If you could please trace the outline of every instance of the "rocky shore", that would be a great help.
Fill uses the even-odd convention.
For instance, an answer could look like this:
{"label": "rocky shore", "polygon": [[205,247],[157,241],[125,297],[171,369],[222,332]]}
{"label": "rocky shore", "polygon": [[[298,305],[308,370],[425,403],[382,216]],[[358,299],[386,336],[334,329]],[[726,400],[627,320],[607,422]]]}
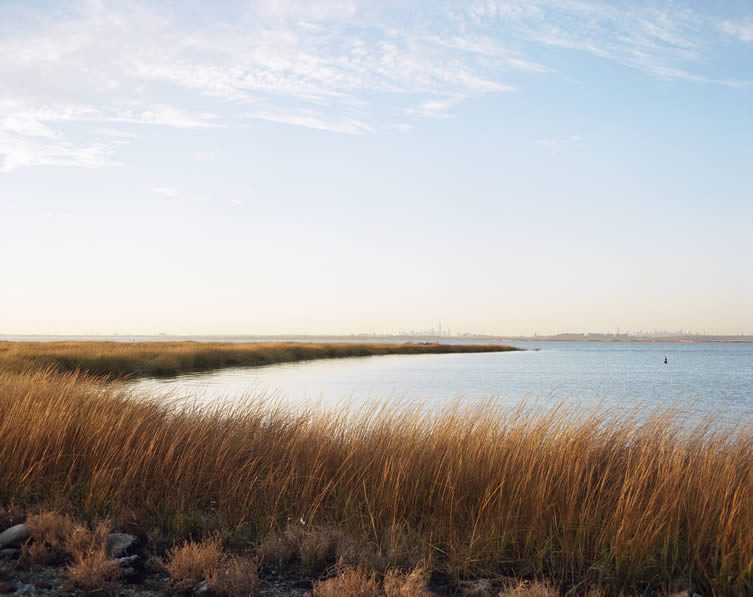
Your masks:
{"label": "rocky shore", "polygon": [[[388,573],[378,580],[375,574],[352,568],[331,567],[321,574],[312,574],[302,561],[289,559],[272,547],[273,557],[266,559],[259,549],[254,556],[225,553],[216,538],[197,543],[189,541],[177,547],[166,542],[159,543],[134,533],[113,531],[103,522],[91,528],[67,516],[49,512],[29,517],[0,511],[0,592],[0,596],[70,597],[87,596],[155,597],[161,595],[175,595],[203,597],[253,595],[275,597],[427,597],[447,595],[467,597],[556,597],[562,593],[549,583],[485,580],[452,585],[424,575],[419,568],[407,573]],[[678,579],[676,590],[668,593],[668,597],[701,597],[682,579]],[[595,588],[584,593],[590,597],[604,597],[605,593]]]}
{"label": "rocky shore", "polygon": [[[165,566],[166,549],[150,550],[143,538],[129,533],[111,532],[104,535],[103,548],[104,560],[102,567],[110,572],[104,582],[98,583],[95,578],[72,578],[70,566],[74,560],[62,545],[60,549],[40,548],[45,541],[34,537],[33,529],[25,522],[19,522],[4,529],[0,521],[0,595],[52,597],[120,595],[126,597],[152,597],[168,594],[206,596],[225,594],[247,595],[247,594],[300,597],[311,593],[315,580],[302,575],[281,574],[278,570],[268,569],[259,576],[255,567],[251,571],[253,577],[246,580],[245,590],[235,591],[215,590],[206,579],[198,579],[189,585],[176,583]],[[96,577],[97,569],[92,565],[92,574]]]}

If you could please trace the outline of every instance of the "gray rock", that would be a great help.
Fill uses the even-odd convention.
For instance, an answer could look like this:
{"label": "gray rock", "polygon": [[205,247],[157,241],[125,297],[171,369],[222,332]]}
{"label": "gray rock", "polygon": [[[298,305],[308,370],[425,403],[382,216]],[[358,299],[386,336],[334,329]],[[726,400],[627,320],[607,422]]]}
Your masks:
{"label": "gray rock", "polygon": [[123,556],[136,544],[138,540],[136,536],[124,533],[112,533],[108,535],[106,542],[106,550],[108,555],[112,558],[119,558]]}
{"label": "gray rock", "polygon": [[205,580],[198,583],[194,586],[192,591],[193,595],[198,595],[196,596],[203,595],[207,596],[212,593],[208,583],[206,580]]}
{"label": "gray rock", "polygon": [[9,560],[17,558],[19,555],[19,550],[15,548],[5,548],[0,550],[0,560]]}
{"label": "gray rock", "polygon": [[135,555],[113,559],[112,562],[121,567],[132,566],[138,562],[141,556]]}
{"label": "gray rock", "polygon": [[3,531],[0,535],[0,547],[12,547],[21,545],[29,536],[29,531],[26,524],[18,524]]}
{"label": "gray rock", "polygon": [[137,568],[141,559],[139,555],[132,555],[114,559],[111,561],[119,567],[124,577],[133,577],[139,575]]}

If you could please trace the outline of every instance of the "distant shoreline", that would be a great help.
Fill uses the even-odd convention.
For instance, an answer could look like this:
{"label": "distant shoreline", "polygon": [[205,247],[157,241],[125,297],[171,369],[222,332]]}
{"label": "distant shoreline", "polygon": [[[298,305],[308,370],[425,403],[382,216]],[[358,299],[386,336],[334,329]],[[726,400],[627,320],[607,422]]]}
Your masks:
{"label": "distant shoreline", "polygon": [[503,352],[519,351],[524,349],[502,344],[445,344],[426,342],[381,343],[369,342],[174,342],[84,342],[74,341],[51,342],[0,342],[0,371],[32,371],[83,372],[114,377],[171,376],[187,373],[211,371],[235,367],[248,367],[326,359],[392,355],[440,354]]}

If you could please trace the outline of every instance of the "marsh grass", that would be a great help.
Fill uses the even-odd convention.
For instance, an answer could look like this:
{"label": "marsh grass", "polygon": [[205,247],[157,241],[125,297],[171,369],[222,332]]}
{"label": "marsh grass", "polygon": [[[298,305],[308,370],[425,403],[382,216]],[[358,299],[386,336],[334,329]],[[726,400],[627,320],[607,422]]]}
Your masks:
{"label": "marsh grass", "polygon": [[[435,414],[378,407],[358,413],[291,412],[260,400],[232,408],[179,408],[130,393],[122,383],[104,384],[78,373],[0,372],[0,497],[19,506],[66,504],[72,513],[87,519],[138,519],[143,526],[156,525],[175,540],[219,535],[229,548],[249,546],[300,527],[304,533],[323,528],[338,529],[334,539],[308,538],[312,567],[338,560],[361,567],[366,560],[380,575],[392,568],[411,570],[416,564],[462,583],[477,578],[546,578],[566,588],[604,587],[607,592],[668,590],[677,579],[691,579],[702,592],[720,594],[753,593],[753,435],[750,426],[721,430],[706,422],[688,425],[670,411],[616,415],[602,409],[583,412],[562,407],[548,411],[449,408]],[[266,547],[269,559],[297,557],[283,541]],[[359,546],[368,546],[370,557],[358,553]]]}
{"label": "marsh grass", "polygon": [[50,368],[60,372],[84,371],[94,375],[123,376],[168,376],[183,373],[241,366],[254,366],[322,359],[400,354],[426,354],[500,352],[521,350],[510,346],[493,344],[487,345],[431,344],[408,343],[400,344],[364,343],[255,342],[251,343],[167,342],[100,342],[78,341],[54,342],[6,342],[0,342],[0,370],[20,371]]}
{"label": "marsh grass", "polygon": [[23,545],[23,556],[36,564],[67,563],[65,573],[77,586],[91,589],[101,589],[109,582],[120,577],[120,568],[106,552],[106,541],[110,528],[106,523],[100,522],[91,529],[69,516],[53,512],[46,512],[31,516],[25,521],[29,528],[31,541]]}
{"label": "marsh grass", "polygon": [[216,536],[200,541],[187,541],[168,550],[167,559],[162,565],[170,577],[170,588],[179,591],[187,591],[202,581],[207,581],[208,586],[215,595],[245,596],[257,594],[258,585],[258,572],[256,563],[247,557],[229,554],[223,548],[222,541]]}
{"label": "marsh grass", "polygon": [[174,547],[169,551],[167,560],[163,566],[170,576],[173,587],[178,590],[185,590],[190,589],[197,583],[208,578],[220,565],[223,553],[222,541],[216,537],[212,537],[201,542],[189,541]]}

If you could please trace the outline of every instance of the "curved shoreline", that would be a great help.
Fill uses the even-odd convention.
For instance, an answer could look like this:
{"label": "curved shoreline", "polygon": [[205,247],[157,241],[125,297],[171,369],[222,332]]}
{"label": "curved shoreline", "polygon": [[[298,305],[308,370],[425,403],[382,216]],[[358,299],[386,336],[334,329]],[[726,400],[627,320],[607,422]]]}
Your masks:
{"label": "curved shoreline", "polygon": [[260,366],[323,359],[387,355],[475,353],[519,351],[523,349],[501,344],[378,343],[321,342],[317,343],[296,342],[220,343],[196,342],[95,342],[78,341],[74,342],[0,342],[0,370],[20,371],[52,369],[59,372],[83,371],[93,375],[105,375],[115,377],[167,377],[186,373],[211,371],[234,367]]}

